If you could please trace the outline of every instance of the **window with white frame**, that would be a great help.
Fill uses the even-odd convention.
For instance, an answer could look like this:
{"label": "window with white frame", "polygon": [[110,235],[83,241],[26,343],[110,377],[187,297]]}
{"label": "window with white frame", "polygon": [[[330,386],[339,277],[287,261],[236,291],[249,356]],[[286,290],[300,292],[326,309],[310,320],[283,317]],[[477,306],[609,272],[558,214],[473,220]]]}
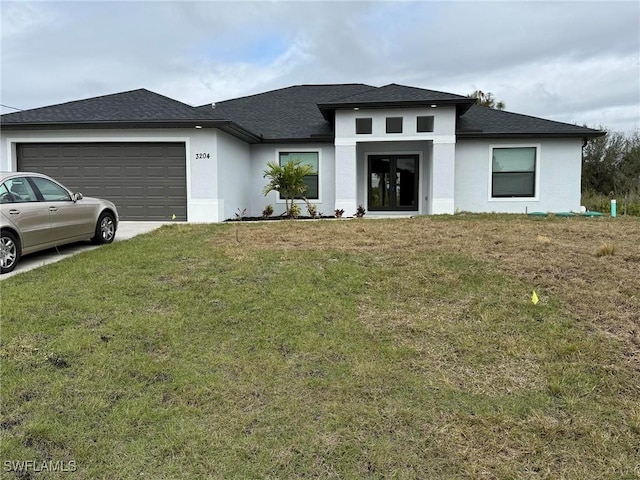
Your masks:
{"label": "window with white frame", "polygon": [[283,166],[291,161],[298,162],[302,165],[310,165],[313,169],[313,173],[304,177],[304,181],[307,186],[306,198],[310,200],[319,200],[319,152],[315,151],[310,151],[308,152],[279,152],[279,164]]}
{"label": "window with white frame", "polygon": [[517,197],[526,198],[535,197],[536,193],[536,183],[537,149],[534,145],[530,147],[494,147],[492,150],[491,198],[510,198]]}

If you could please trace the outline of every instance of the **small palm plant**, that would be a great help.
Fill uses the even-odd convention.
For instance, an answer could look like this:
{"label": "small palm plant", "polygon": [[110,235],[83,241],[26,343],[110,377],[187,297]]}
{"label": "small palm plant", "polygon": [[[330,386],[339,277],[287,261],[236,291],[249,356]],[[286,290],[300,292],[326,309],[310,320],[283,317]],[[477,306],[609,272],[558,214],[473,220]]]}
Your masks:
{"label": "small palm plant", "polygon": [[280,195],[280,197],[285,198],[285,207],[287,215],[291,216],[291,209],[294,199],[299,198],[305,199],[305,195],[308,187],[304,181],[305,177],[314,173],[312,165],[302,164],[300,160],[292,160],[283,165],[273,162],[268,162],[263,177],[269,179],[269,183],[265,186],[264,191],[265,196],[272,191],[277,191]]}
{"label": "small palm plant", "polygon": [[262,212],[262,216],[266,218],[266,217],[270,217],[274,212],[273,206],[269,204],[269,205],[266,206]]}

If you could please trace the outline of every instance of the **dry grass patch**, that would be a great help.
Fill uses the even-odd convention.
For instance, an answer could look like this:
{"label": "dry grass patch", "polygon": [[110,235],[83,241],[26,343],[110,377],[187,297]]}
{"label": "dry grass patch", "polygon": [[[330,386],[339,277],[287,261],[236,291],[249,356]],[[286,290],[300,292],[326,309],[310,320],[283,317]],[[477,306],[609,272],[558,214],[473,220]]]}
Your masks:
{"label": "dry grass patch", "polygon": [[596,256],[599,257],[613,255],[615,254],[615,249],[614,245],[610,244],[611,243],[604,242],[596,252]]}
{"label": "dry grass patch", "polygon": [[[121,242],[3,281],[1,349],[3,407],[0,420],[0,456],[10,459],[73,459],[78,463],[77,479],[153,478],[636,478],[640,438],[638,326],[640,280],[639,223],[623,219],[534,219],[517,216],[459,216],[409,219],[250,223],[215,225],[171,225],[129,242]],[[593,247],[605,241],[616,245],[616,255],[595,257]],[[537,306],[530,303],[533,288],[541,298]]]}
{"label": "dry grass patch", "polygon": [[[467,255],[476,261],[487,262],[497,269],[522,280],[530,287],[538,289],[541,297],[557,302],[566,314],[574,318],[585,328],[604,332],[624,340],[626,357],[640,366],[640,245],[640,220],[632,218],[553,218],[537,219],[512,215],[462,215],[451,218],[425,217],[398,220],[370,219],[306,223],[282,222],[277,224],[235,225],[211,240],[212,244],[223,246],[231,252],[241,252],[249,247],[280,250],[296,249],[331,250],[351,252],[369,252],[381,262],[391,261],[394,268],[421,257],[452,253]],[[437,266],[430,270],[420,270],[417,263],[411,273],[419,278],[426,276],[433,280],[439,279],[444,267]],[[602,243],[609,245],[606,250],[611,250],[615,241],[617,255],[609,254],[594,258],[592,245]],[[240,241],[235,243],[234,228],[238,228]]]}

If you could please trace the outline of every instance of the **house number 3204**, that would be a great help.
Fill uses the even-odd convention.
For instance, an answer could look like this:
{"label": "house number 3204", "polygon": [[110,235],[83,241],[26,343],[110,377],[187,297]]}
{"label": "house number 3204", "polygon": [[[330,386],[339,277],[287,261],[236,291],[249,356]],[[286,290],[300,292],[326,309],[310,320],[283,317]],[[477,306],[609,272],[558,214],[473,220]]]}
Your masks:
{"label": "house number 3204", "polygon": [[210,154],[208,153],[196,153],[196,159],[208,159],[210,158]]}

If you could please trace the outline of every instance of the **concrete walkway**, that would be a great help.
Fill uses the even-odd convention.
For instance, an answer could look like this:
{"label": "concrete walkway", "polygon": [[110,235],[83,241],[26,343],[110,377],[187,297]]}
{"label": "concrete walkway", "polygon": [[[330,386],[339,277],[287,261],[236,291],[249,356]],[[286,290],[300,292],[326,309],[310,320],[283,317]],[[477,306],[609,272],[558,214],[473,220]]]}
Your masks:
{"label": "concrete walkway", "polygon": [[[88,251],[99,247],[88,241],[71,244],[31,254],[21,258],[16,268],[11,273],[0,275],[0,281],[47,264],[54,263],[63,259],[84,251]],[[127,240],[141,234],[155,230],[168,222],[145,222],[123,221],[119,223],[114,241],[120,241]]]}

